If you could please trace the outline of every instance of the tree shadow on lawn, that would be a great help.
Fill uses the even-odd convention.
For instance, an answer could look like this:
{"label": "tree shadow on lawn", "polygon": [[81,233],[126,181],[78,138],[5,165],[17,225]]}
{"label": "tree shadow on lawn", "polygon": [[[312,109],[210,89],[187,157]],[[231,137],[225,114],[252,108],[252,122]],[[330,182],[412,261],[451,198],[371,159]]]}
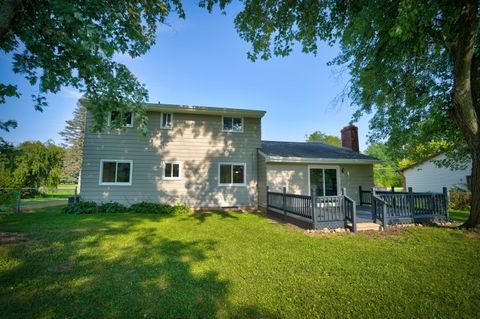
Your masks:
{"label": "tree shadow on lawn", "polygon": [[193,218],[197,220],[199,224],[204,223],[208,217],[218,216],[222,219],[238,219],[238,217],[234,215],[227,211],[198,211],[200,212],[195,212],[184,218],[185,219],[189,218]]}
{"label": "tree shadow on lawn", "polygon": [[136,224],[144,218],[155,220],[152,216],[124,216],[125,220],[114,218],[117,225],[113,227],[108,222],[108,216],[99,219],[92,229],[81,216],[70,216],[78,221],[78,227],[88,231],[75,231],[69,228],[55,236],[54,232],[29,244],[7,247],[7,260],[13,260],[16,266],[0,273],[0,313],[7,317],[113,317],[209,318],[218,317],[276,317],[270,313],[253,305],[241,307],[233,305],[228,301],[229,281],[220,277],[217,271],[204,267],[209,251],[216,249],[217,242],[212,240],[194,241],[182,241],[166,238],[155,228],[135,228]]}

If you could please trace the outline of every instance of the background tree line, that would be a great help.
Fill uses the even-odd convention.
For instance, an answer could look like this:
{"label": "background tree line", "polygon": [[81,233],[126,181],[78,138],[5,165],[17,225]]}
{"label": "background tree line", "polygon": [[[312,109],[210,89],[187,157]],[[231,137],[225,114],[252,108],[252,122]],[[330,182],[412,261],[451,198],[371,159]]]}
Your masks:
{"label": "background tree line", "polygon": [[[393,187],[403,187],[403,178],[401,170],[412,164],[422,161],[435,155],[448,150],[450,146],[445,142],[438,142],[432,141],[427,143],[416,145],[413,152],[407,156],[403,152],[403,158],[399,157],[399,153],[390,151],[391,145],[384,142],[379,142],[371,143],[364,152],[365,154],[382,160],[382,162],[374,165],[374,178],[375,186],[388,188]],[[305,141],[313,143],[323,143],[338,147],[341,147],[341,140],[339,136],[331,135],[326,134],[320,131],[305,135]],[[446,165],[440,161],[436,165]],[[463,162],[457,162],[460,167]]]}
{"label": "background tree line", "polygon": [[56,187],[61,183],[77,183],[79,178],[82,163],[83,147],[83,141],[85,129],[86,113],[86,108],[79,103],[73,113],[73,119],[66,121],[65,129],[59,133],[63,137],[64,143],[58,146],[51,140],[44,143],[39,141],[26,141],[16,146],[0,137],[0,188],[23,188]]}

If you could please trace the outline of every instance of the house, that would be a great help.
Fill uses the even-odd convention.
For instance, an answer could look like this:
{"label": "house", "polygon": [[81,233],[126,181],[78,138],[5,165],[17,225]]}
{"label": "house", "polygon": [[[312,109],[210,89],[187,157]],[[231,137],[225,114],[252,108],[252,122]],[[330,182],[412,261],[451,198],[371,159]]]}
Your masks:
{"label": "house", "polygon": [[[142,138],[135,127],[135,115],[130,113],[124,114],[125,128],[121,130],[112,128],[100,133],[90,133],[91,117],[87,114],[87,130],[85,137],[80,193],[83,200],[100,202],[113,201],[129,205],[140,201],[163,202],[181,202],[196,208],[240,207],[245,208],[265,207],[267,185],[270,189],[280,191],[285,187],[288,192],[299,194],[309,194],[311,188],[315,188],[317,193],[326,196],[340,194],[342,189],[346,188],[348,195],[358,200],[358,186],[368,189],[373,186],[373,164],[379,160],[359,153],[357,127],[349,126],[342,130],[342,140],[345,147],[339,148],[319,143],[273,142],[261,140],[261,120],[266,111],[162,104],[147,104],[148,136]],[[113,112],[110,116],[110,121],[115,121],[120,114]]]}
{"label": "house", "polygon": [[435,162],[446,158],[445,153],[440,153],[423,161],[409,166],[403,169],[402,173],[404,177],[404,188],[412,187],[415,192],[440,192],[444,186],[449,189],[456,188],[461,188],[465,189],[470,182],[472,167],[472,163],[470,162],[465,169],[456,170],[446,167],[438,167]]}

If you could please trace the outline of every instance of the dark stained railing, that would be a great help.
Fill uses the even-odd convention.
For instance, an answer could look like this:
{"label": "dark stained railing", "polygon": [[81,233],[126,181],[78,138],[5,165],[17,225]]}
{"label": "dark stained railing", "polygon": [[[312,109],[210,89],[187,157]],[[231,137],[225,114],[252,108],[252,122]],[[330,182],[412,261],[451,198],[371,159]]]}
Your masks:
{"label": "dark stained railing", "polygon": [[397,192],[377,191],[372,194],[373,201],[372,208],[373,216],[374,220],[385,220],[381,223],[387,228],[387,224],[396,224],[420,222],[440,220],[448,220],[448,193],[446,188],[443,189],[443,193],[414,193],[410,187],[408,192]]}
{"label": "dark stained railing", "polygon": [[[344,194],[345,219],[348,223],[349,221],[352,225],[352,231],[355,232],[357,231],[356,222],[356,205],[354,200],[345,195]],[[345,190],[344,193],[345,194]]]}
{"label": "dark stained railing", "polygon": [[359,186],[359,193],[360,205],[372,205],[372,191],[370,190],[362,190],[362,188],[363,187]]}
{"label": "dark stained railing", "polygon": [[277,212],[294,217],[300,217],[300,219],[311,222],[314,228],[318,228],[325,227],[330,228],[345,227],[349,221],[352,225],[352,230],[356,232],[356,209],[355,202],[351,199],[343,195],[335,196],[315,196],[315,190],[312,191],[313,196],[293,194],[287,194],[284,187],[283,192],[270,192],[267,187],[267,208],[276,210]]}

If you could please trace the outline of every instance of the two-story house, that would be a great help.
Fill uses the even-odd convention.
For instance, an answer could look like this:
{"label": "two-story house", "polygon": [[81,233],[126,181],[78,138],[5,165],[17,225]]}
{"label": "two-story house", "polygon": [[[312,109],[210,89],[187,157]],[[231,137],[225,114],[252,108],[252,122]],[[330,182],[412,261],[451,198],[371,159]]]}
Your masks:
{"label": "two-story house", "polygon": [[[127,128],[123,130],[109,129],[102,133],[93,133],[88,129],[92,120],[87,115],[87,130],[85,136],[80,192],[83,200],[102,202],[110,201],[130,204],[141,201],[170,203],[181,202],[196,208],[239,207],[265,207],[266,186],[281,192],[284,186],[289,193],[308,194],[313,187],[320,196],[340,194],[342,188],[347,188],[352,197],[358,197],[358,186],[368,189],[373,186],[373,164],[379,160],[358,153],[358,135],[355,127],[350,126],[341,131],[345,147],[339,148],[319,143],[273,142],[261,140],[261,120],[266,111],[253,110],[160,104],[148,104],[148,137],[142,137],[135,127],[135,114],[125,114]],[[110,121],[119,115],[112,112]]]}

